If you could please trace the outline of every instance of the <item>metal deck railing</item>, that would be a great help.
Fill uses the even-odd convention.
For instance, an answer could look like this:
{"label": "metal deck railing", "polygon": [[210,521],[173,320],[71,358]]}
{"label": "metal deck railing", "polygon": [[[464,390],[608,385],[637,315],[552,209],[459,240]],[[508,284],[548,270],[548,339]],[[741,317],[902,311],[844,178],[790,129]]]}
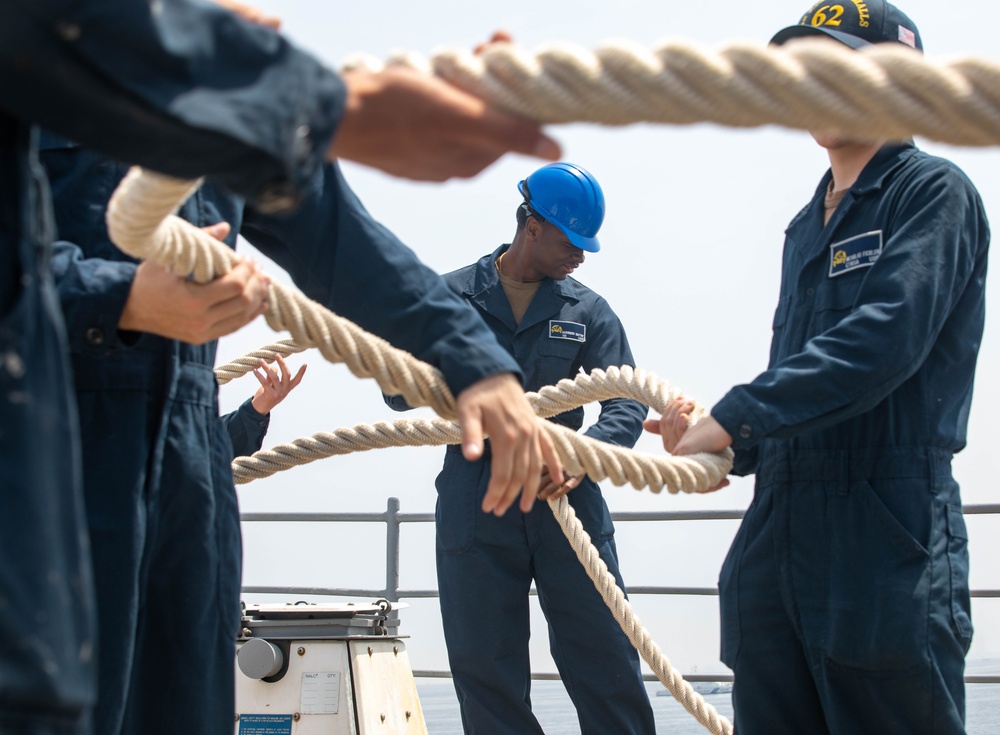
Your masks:
{"label": "metal deck railing", "polygon": [[[400,529],[403,523],[434,523],[434,513],[401,513],[399,499],[390,496],[385,513],[247,513],[240,515],[244,523],[274,522],[343,523],[380,523],[386,525],[386,554],[385,587],[380,589],[276,586],[243,586],[243,593],[329,596],[333,597],[384,598],[393,602],[405,599],[438,598],[438,589],[408,589],[399,587],[400,551]],[[638,512],[612,513],[614,523],[740,520],[744,514],[741,510],[718,510],[712,511]],[[630,597],[642,595],[718,596],[717,587],[641,586],[627,586],[627,592]],[[967,515],[1000,515],[1000,504],[965,505],[962,511]],[[694,682],[733,681],[731,673],[692,674],[685,674],[685,679]],[[965,681],[970,684],[999,684],[999,674],[967,675]],[[414,670],[414,676],[422,678],[450,678],[450,671]],[[975,589],[971,591],[972,598],[1000,598],[1000,589]],[[538,680],[559,680],[559,674],[532,672],[532,678]],[[656,681],[655,675],[645,674],[645,680]]]}

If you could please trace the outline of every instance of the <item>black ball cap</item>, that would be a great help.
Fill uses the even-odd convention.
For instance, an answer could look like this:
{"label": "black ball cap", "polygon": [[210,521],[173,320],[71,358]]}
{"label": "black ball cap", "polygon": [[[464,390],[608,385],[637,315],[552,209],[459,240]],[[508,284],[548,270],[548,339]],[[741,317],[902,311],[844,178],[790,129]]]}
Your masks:
{"label": "black ball cap", "polygon": [[826,36],[856,49],[879,43],[901,43],[922,52],[923,46],[919,31],[911,19],[893,5],[882,0],[846,0],[838,3],[817,2],[803,15],[798,24],[781,30],[771,40],[770,44],[781,45],[795,38]]}

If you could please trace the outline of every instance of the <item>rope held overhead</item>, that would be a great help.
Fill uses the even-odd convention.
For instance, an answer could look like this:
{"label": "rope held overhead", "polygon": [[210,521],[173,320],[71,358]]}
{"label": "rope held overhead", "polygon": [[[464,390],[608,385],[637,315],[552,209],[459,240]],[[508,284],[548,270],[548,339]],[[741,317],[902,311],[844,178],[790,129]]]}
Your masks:
{"label": "rope held overhead", "polygon": [[[533,55],[512,44],[493,44],[481,55],[445,50],[428,62],[403,54],[388,63],[432,72],[461,88],[522,116],[544,123],[587,122],[620,125],[637,122],[681,123],[712,122],[738,127],[774,124],[809,130],[830,130],[867,139],[904,139],[915,134],[946,143],[983,146],[1000,144],[1000,67],[976,58],[933,63],[901,45],[880,45],[857,52],[827,41],[801,40],[776,49],[737,42],[716,52],[675,41],[648,51],[625,42],[609,44],[592,53],[571,45],[553,45]],[[412,406],[430,406],[444,419],[455,418],[455,400],[439,372],[291,290],[272,283],[266,320],[273,329],[291,331],[291,338],[220,368],[220,383],[253,369],[258,361],[316,346],[330,362],[344,362],[358,377],[373,377],[385,393],[401,394]],[[197,185],[133,169],[116,192],[107,212],[111,238],[126,252],[205,282],[229,271],[236,255],[172,213]],[[692,492],[718,485],[731,467],[731,452],[685,458],[649,457],[616,449],[549,422],[542,423],[569,471],[620,484]],[[711,733],[729,735],[733,728],[684,681],[648,635],[604,565],[565,498],[549,503],[572,546],[624,631],[667,688]],[[279,447],[234,468],[244,481],[323,456],[390,445],[459,442],[458,428],[452,421],[438,419],[360,427]],[[654,376],[622,367],[563,381],[528,397],[539,416],[549,416],[593,400],[623,395],[640,399],[659,412],[678,394]]]}
{"label": "rope held overhead", "polygon": [[916,135],[955,145],[988,146],[1000,144],[1000,65],[978,58],[929,59],[901,44],[879,44],[858,51],[825,39],[798,39],[778,48],[747,42],[732,42],[714,50],[674,39],[649,50],[629,41],[608,42],[592,52],[570,43],[549,44],[532,53],[511,42],[491,44],[479,56],[462,49],[444,49],[427,59],[413,53],[399,52],[384,63],[367,54],[349,58],[345,68],[376,70],[386,67],[403,67],[438,76],[472,94],[529,119],[543,123],[587,122],[619,126],[637,122],[679,124],[709,122],[741,128],[773,124],[805,130],[835,131],[868,139],[900,140]]}

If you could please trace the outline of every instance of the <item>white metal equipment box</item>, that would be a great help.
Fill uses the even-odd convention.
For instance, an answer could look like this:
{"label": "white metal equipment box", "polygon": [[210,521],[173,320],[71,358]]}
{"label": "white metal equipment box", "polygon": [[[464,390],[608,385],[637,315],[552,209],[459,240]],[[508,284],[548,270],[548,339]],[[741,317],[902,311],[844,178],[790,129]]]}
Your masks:
{"label": "white metal equipment box", "polygon": [[245,608],[241,635],[237,643],[235,735],[424,735],[428,734],[403,640],[396,633],[399,621],[388,613],[402,604],[381,600],[371,605],[259,605]]}

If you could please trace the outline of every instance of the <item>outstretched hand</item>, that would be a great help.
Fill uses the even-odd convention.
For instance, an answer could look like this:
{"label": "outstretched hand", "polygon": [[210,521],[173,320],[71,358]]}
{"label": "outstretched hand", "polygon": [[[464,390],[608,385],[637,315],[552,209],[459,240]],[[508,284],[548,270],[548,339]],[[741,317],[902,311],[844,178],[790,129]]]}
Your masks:
{"label": "outstretched hand", "polygon": [[345,113],[330,150],[330,157],[347,159],[377,168],[395,176],[424,181],[446,181],[452,177],[473,177],[506,153],[513,152],[553,161],[561,156],[560,145],[543,133],[538,124],[508,113],[437,78],[406,69],[390,68],[378,72],[344,71],[342,76],[347,87]]}
{"label": "outstretched hand", "polygon": [[282,355],[277,355],[276,359],[280,372],[263,360],[259,360],[259,367],[252,372],[261,385],[251,400],[254,409],[261,414],[267,414],[286,397],[295,388],[299,385],[306,370],[307,365],[302,365],[298,371],[293,377]]}
{"label": "outstretched hand", "polygon": [[562,477],[562,465],[552,443],[524,395],[523,389],[513,375],[509,373],[487,377],[471,385],[458,395],[458,418],[462,431],[462,451],[466,460],[473,461],[483,456],[484,433],[490,436],[492,454],[491,477],[481,509],[501,517],[521,493],[520,509],[524,512],[530,511],[537,497],[543,465],[548,467],[554,476]]}

